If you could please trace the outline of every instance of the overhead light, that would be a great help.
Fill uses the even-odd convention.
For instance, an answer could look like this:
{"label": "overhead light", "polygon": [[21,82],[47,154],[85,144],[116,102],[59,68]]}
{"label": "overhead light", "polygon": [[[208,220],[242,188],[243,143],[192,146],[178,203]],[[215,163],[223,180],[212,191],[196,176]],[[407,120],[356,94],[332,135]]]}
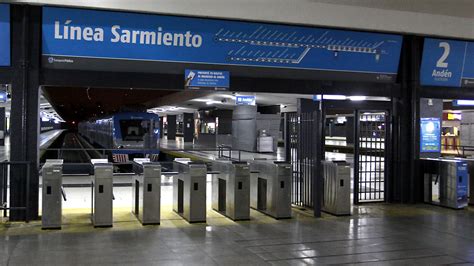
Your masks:
{"label": "overhead light", "polygon": [[229,99],[233,99],[236,97],[234,95],[224,94],[220,94],[217,96]]}
{"label": "overhead light", "polygon": [[204,102],[208,102],[213,100],[211,99],[205,98],[202,98],[198,99],[194,99],[191,101]]}
{"label": "overhead light", "polygon": [[453,105],[456,106],[474,106],[474,100],[455,100],[454,102],[453,100]]}
{"label": "overhead light", "polygon": [[367,97],[365,96],[349,96],[349,99],[352,101],[363,101],[367,99]]}
{"label": "overhead light", "polygon": [[322,95],[324,96],[319,95],[315,95],[314,97],[313,95],[313,100],[317,100],[319,101],[322,97],[325,100],[346,100],[347,97],[344,95]]}
{"label": "overhead light", "polygon": [[211,104],[221,103],[219,101],[211,100],[205,103],[208,105],[213,105]]}

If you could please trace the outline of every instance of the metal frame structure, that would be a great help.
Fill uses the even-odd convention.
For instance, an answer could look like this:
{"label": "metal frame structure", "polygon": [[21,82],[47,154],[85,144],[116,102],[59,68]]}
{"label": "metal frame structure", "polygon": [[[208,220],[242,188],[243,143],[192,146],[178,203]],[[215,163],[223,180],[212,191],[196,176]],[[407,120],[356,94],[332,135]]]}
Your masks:
{"label": "metal frame structure", "polygon": [[[345,110],[353,113],[355,118],[354,125],[354,181],[354,204],[359,204],[365,202],[371,202],[390,201],[390,196],[386,194],[392,189],[390,186],[393,177],[392,172],[394,162],[392,159],[393,126],[392,111],[392,102],[378,101],[348,102],[350,101],[329,101],[325,100],[323,103],[323,121],[325,121],[326,115],[331,109]],[[373,155],[374,149],[365,147],[361,148],[361,123],[360,116],[364,115],[364,112],[377,112],[385,114],[384,150],[383,158],[384,162],[383,171],[369,171],[361,170],[361,162],[366,168],[369,163],[381,163],[381,161],[366,161],[365,159],[361,161],[361,157]],[[366,193],[372,193],[376,191],[369,190],[368,192],[364,189],[363,192],[360,188],[365,187],[365,183],[370,182],[378,186],[377,190],[380,191],[382,186],[379,181],[371,180],[373,174],[383,174],[384,178],[383,187],[384,196],[366,198]],[[324,133],[321,142],[325,147]],[[373,137],[368,144],[374,144]],[[369,173],[369,180],[365,179]],[[324,131],[325,123],[323,123],[323,133]]]}

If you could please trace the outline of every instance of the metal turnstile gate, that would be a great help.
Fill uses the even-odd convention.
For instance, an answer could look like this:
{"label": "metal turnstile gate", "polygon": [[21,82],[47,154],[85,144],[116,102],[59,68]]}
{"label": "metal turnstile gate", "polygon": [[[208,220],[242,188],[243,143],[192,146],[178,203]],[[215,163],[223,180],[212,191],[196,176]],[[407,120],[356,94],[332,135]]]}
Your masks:
{"label": "metal turnstile gate", "polygon": [[91,219],[94,227],[109,227],[113,226],[113,165],[110,163],[104,163],[100,162],[98,163],[93,163],[94,174],[91,178],[92,185],[91,204]]}
{"label": "metal turnstile gate", "polygon": [[161,184],[161,168],[160,164],[141,159],[135,159],[133,167],[135,174],[132,183],[132,189],[133,207],[132,211],[140,222],[144,225],[155,224],[160,224],[160,206]]}
{"label": "metal turnstile gate", "polygon": [[219,173],[212,176],[212,208],[217,211],[234,220],[250,220],[250,174],[248,162],[217,161],[213,161],[213,170]]}
{"label": "metal turnstile gate", "polygon": [[194,162],[187,159],[175,159],[174,164],[175,171],[179,174],[173,178],[173,210],[190,223],[197,222],[206,222],[206,182],[207,168],[204,162]]}
{"label": "metal turnstile gate", "polygon": [[351,165],[343,161],[324,161],[322,164],[323,168],[324,188],[322,210],[335,215],[351,215],[351,200],[350,196],[351,192],[350,185],[350,181]]}
{"label": "metal turnstile gate", "polygon": [[43,182],[42,187],[42,229],[61,229],[62,223],[62,200],[65,195],[63,191],[62,184],[62,172],[63,160],[46,160],[46,162],[41,169]]}
{"label": "metal turnstile gate", "polygon": [[250,205],[252,208],[278,219],[283,218],[291,218],[291,164],[287,162],[283,162],[260,160],[249,161],[251,174],[250,183]]}

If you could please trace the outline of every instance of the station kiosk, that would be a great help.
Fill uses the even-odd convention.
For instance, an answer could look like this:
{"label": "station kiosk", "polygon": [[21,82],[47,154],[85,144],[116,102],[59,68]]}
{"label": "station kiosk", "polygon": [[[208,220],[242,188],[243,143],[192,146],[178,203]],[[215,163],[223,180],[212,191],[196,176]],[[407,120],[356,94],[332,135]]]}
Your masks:
{"label": "station kiosk", "polygon": [[251,173],[250,178],[250,207],[278,219],[285,218],[291,218],[291,164],[287,162],[260,160],[250,161],[250,169]]}
{"label": "station kiosk", "polygon": [[173,210],[190,223],[199,222],[206,222],[206,183],[207,167],[204,162],[195,162],[185,158],[177,158],[174,162],[174,170],[179,173],[173,178]]}
{"label": "station kiosk", "polygon": [[212,171],[218,172],[212,176],[212,208],[218,212],[228,217],[233,220],[250,220],[250,170],[247,162],[223,161],[213,161]]}
{"label": "station kiosk", "polygon": [[65,201],[65,195],[62,189],[62,174],[63,160],[53,160],[47,159],[41,170],[43,182],[42,187],[42,229],[61,229],[62,223],[62,203],[63,197]]}
{"label": "station kiosk", "polygon": [[150,162],[150,159],[146,158],[136,158],[133,162],[133,166],[135,174],[132,183],[132,191],[133,205],[132,211],[137,218],[143,225],[160,224],[160,207],[161,185],[161,164],[154,162]]}
{"label": "station kiosk", "polygon": [[91,159],[94,174],[91,178],[92,191],[91,196],[92,197],[91,204],[91,220],[94,227],[109,227],[113,226],[113,164],[108,162],[107,159]]}

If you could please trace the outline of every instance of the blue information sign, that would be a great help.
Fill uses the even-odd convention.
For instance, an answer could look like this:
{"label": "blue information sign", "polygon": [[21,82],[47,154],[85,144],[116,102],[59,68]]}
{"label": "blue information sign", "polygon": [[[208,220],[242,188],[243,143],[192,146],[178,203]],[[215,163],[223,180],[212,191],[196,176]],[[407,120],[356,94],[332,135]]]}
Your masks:
{"label": "blue information sign", "polygon": [[420,125],[420,152],[441,152],[441,123],[440,118],[421,118]]}
{"label": "blue information sign", "polygon": [[474,42],[461,41],[425,38],[421,70],[421,85],[428,86],[463,87],[474,87]]}
{"label": "blue information sign", "polygon": [[256,98],[257,97],[249,95],[251,96],[238,95],[237,97],[236,95],[236,105],[256,105]]}
{"label": "blue information sign", "polygon": [[399,35],[292,26],[197,18],[77,9],[43,7],[42,35],[43,63],[45,67],[56,68],[89,68],[111,61],[105,59],[122,60],[123,65],[130,61],[163,62],[172,62],[246,66],[368,73],[376,75],[377,79],[383,81],[394,81],[398,68],[402,39]]}
{"label": "blue information sign", "polygon": [[222,89],[229,89],[229,71],[201,70],[190,70],[186,69],[185,72],[185,87],[191,89],[212,88],[217,90]]}
{"label": "blue information sign", "polygon": [[10,47],[10,5],[6,4],[0,4],[0,66],[10,66],[10,60],[11,62],[10,56],[11,52]]}

